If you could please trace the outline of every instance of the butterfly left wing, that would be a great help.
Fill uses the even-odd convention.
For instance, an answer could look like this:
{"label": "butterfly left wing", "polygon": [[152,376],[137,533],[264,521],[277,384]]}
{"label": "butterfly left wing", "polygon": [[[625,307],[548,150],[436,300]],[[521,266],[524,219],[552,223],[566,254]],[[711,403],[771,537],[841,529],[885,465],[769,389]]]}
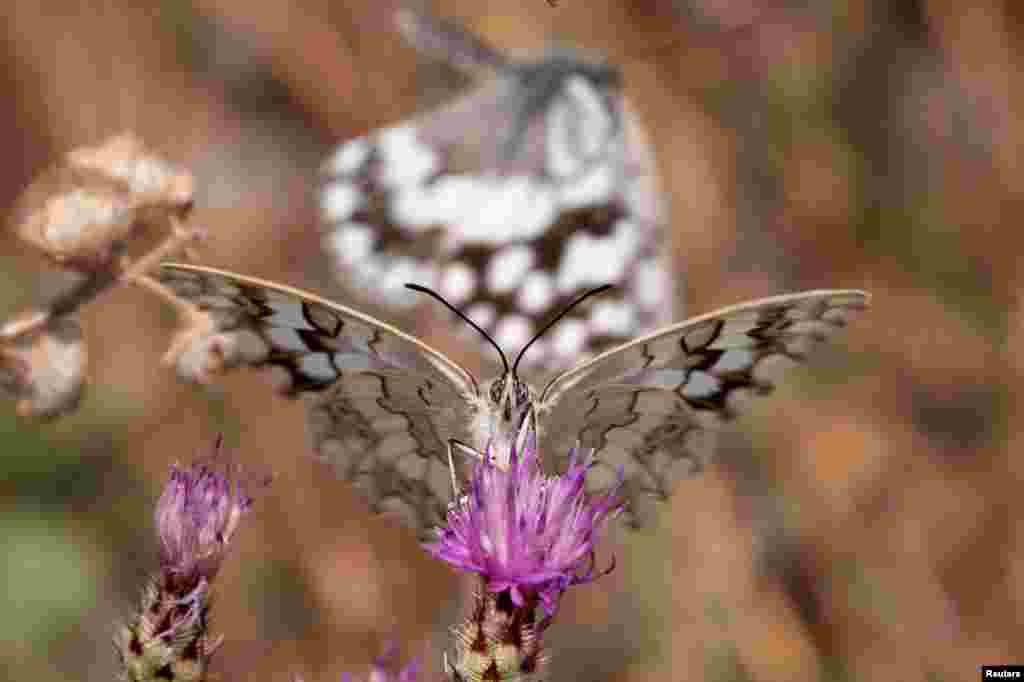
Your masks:
{"label": "butterfly left wing", "polygon": [[356,484],[375,512],[399,515],[423,537],[444,519],[451,491],[446,445],[451,438],[471,440],[468,430],[475,408],[478,387],[472,375],[429,346],[372,317],[302,291],[266,281],[204,267],[176,264],[163,266],[159,279],[179,296],[213,316],[221,345],[230,345],[242,363],[257,367],[271,367],[284,379],[279,390],[287,395],[311,394],[308,416],[314,451],[336,468],[339,476]]}
{"label": "butterfly left wing", "polygon": [[810,348],[844,325],[853,312],[868,307],[869,294],[854,290],[830,290],[779,296],[736,305],[685,321],[612,350],[553,378],[539,396],[537,417],[542,428],[541,445],[545,458],[562,457],[550,467],[565,469],[564,455],[577,440],[585,447],[597,449],[598,464],[587,474],[587,489],[593,493],[606,490],[615,480],[619,466],[625,470],[625,490],[632,512],[631,525],[641,525],[636,502],[645,495],[664,500],[671,494],[676,478],[699,473],[711,453],[715,429],[738,414],[745,397],[770,393],[776,371],[804,360]]}

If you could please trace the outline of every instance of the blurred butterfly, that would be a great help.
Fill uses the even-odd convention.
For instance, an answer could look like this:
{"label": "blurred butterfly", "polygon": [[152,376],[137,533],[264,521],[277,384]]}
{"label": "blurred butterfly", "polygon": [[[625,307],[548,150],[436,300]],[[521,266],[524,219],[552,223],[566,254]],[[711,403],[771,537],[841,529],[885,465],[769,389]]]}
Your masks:
{"label": "blurred butterfly", "polygon": [[593,493],[608,489],[622,466],[632,525],[642,523],[637,504],[644,496],[667,500],[676,478],[699,472],[711,451],[710,434],[737,414],[745,398],[771,392],[775,372],[804,359],[809,348],[845,324],[853,312],[867,307],[869,295],[857,290],[814,291],[773,297],[728,307],[662,329],[601,354],[532,387],[516,373],[522,353],[510,367],[502,353],[504,372],[483,382],[427,344],[365,314],[294,288],[209,268],[176,264],[163,267],[160,280],[177,294],[210,313],[216,322],[218,349],[227,366],[238,364],[275,368],[283,380],[280,390],[285,394],[310,393],[309,420],[315,452],[335,466],[340,477],[357,484],[375,511],[397,513],[425,539],[443,520],[453,493],[448,463],[452,441],[482,453],[489,443],[506,446],[525,419],[536,419],[542,461],[550,471],[564,470],[571,445],[595,448],[600,462],[587,473],[587,490]]}
{"label": "blurred butterfly", "polygon": [[608,282],[618,289],[586,309],[580,307],[524,360],[524,368],[563,368],[587,354],[673,320],[674,287],[661,259],[664,213],[655,184],[654,166],[639,125],[622,100],[619,72],[608,64],[585,60],[567,52],[552,53],[539,61],[514,61],[456,25],[404,10],[396,15],[401,32],[412,46],[473,76],[495,74],[464,97],[424,115],[343,143],[325,164],[321,198],[325,247],[342,280],[368,303],[400,310],[415,303],[402,286],[412,280],[438,290],[446,298],[462,308],[505,348],[524,345],[544,321],[588,289]]}

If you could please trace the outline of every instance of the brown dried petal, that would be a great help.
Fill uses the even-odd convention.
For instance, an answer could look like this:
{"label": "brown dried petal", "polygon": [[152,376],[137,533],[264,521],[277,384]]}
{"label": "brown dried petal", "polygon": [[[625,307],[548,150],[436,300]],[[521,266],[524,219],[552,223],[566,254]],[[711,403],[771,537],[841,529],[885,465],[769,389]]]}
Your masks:
{"label": "brown dried petal", "polygon": [[54,418],[72,410],[77,406],[83,393],[86,375],[86,350],[79,324],[71,317],[62,317],[52,321],[40,331],[26,335],[0,350],[0,390],[18,400],[17,411],[23,416]]}

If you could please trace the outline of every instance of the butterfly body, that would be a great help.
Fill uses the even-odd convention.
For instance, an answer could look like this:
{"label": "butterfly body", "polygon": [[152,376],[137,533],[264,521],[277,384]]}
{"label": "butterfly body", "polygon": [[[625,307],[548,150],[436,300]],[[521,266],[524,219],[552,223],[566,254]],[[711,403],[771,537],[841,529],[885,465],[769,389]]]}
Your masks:
{"label": "butterfly body", "polygon": [[424,537],[444,519],[453,492],[448,450],[454,440],[482,453],[491,452],[501,466],[526,419],[535,420],[542,463],[553,472],[566,468],[568,451],[575,445],[595,449],[598,462],[587,471],[586,486],[593,493],[609,489],[622,469],[633,523],[643,523],[642,499],[668,499],[676,479],[699,472],[712,453],[714,432],[741,412],[747,399],[770,393],[780,372],[804,360],[810,349],[844,326],[852,314],[867,307],[869,295],[857,290],[825,290],[778,296],[728,307],[669,326],[608,351],[531,387],[512,369],[483,382],[423,342],[363,313],[286,286],[200,266],[170,265],[162,269],[160,281],[213,317],[227,363],[274,368],[283,379],[282,392],[310,394],[309,421],[314,450],[361,490],[375,511],[397,513]]}

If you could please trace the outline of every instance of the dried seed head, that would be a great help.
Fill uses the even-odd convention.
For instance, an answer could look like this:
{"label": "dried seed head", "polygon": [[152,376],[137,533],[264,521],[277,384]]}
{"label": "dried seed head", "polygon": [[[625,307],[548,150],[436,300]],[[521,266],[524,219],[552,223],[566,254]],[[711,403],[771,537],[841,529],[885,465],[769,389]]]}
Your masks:
{"label": "dried seed head", "polygon": [[228,331],[220,331],[215,329],[208,331],[201,328],[182,331],[172,345],[179,348],[171,353],[175,368],[180,378],[187,382],[205,385],[210,383],[216,375],[242,365],[258,365],[269,355],[269,349],[264,341],[254,332],[244,329]]}
{"label": "dried seed head", "polygon": [[[180,378],[186,382],[204,385],[210,384],[216,375],[220,374],[225,369],[225,361],[230,345],[229,336],[222,334],[198,334],[185,341],[174,359],[175,369]],[[184,334],[190,334],[187,330]]]}
{"label": "dried seed head", "polygon": [[52,320],[40,330],[27,334],[0,348],[0,391],[16,399],[18,415],[52,418],[73,410],[78,404],[83,393],[86,375],[86,350],[80,327],[72,317],[61,317]]}
{"label": "dried seed head", "polygon": [[145,227],[173,228],[190,210],[193,204],[194,182],[190,174],[147,151],[139,140],[129,133],[109,139],[97,147],[75,149],[68,153],[65,164],[51,169],[39,176],[20,196],[16,216],[16,231],[23,240],[60,265],[87,272],[113,268],[113,259],[126,247],[128,240],[138,235]]}
{"label": "dried seed head", "polygon": [[140,140],[130,133],[125,133],[109,139],[97,147],[76,149],[68,153],[67,160],[70,167],[100,174],[125,187],[138,206],[146,209],[161,208],[183,214],[192,206],[194,192],[194,180],[190,173],[158,157],[146,148]]}
{"label": "dried seed head", "polygon": [[106,188],[96,187],[71,187],[46,199],[40,208],[26,215],[17,227],[18,235],[26,242],[60,265],[90,272],[111,267],[115,256],[122,252],[127,241],[136,231],[136,209],[126,196]]}

